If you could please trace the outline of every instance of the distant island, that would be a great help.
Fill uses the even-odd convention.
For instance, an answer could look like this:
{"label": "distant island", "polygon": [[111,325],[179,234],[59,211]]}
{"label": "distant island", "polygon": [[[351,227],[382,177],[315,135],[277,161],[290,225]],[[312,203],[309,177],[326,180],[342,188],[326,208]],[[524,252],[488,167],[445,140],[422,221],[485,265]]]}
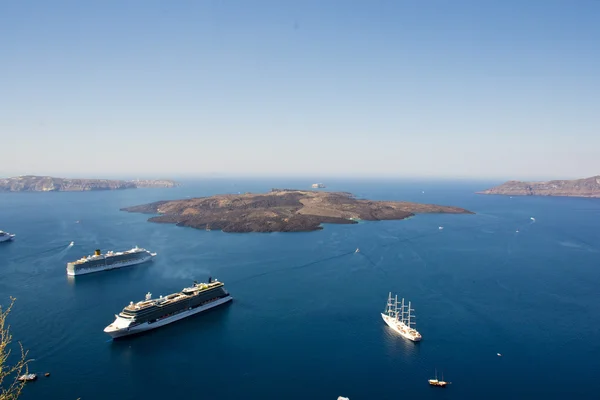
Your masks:
{"label": "distant island", "polygon": [[474,214],[470,211],[456,207],[393,201],[373,201],[354,198],[350,193],[293,190],[289,189],[272,189],[271,192],[261,194],[219,195],[208,197],[169,201],[162,201],[120,209],[123,211],[154,214],[160,214],[149,219],[150,222],[175,224],[199,229],[220,230],[227,232],[292,232],[311,231],[322,229],[321,223],[350,224],[357,223],[357,220],[401,220],[412,216],[416,213],[439,213]]}
{"label": "distant island", "polygon": [[541,182],[508,181],[498,186],[476,193],[480,194],[497,195],[526,196],[559,196],[582,197],[591,197],[596,198],[600,197],[600,176],[596,176],[588,178],[573,180],[556,180]]}
{"label": "distant island", "polygon": [[168,188],[178,186],[177,183],[171,180],[127,180],[89,179],[76,179],[60,178],[44,176],[33,176],[29,175],[9,178],[0,178],[0,192],[29,192],[86,191],[109,190],[116,190],[142,188],[155,188],[159,187]]}

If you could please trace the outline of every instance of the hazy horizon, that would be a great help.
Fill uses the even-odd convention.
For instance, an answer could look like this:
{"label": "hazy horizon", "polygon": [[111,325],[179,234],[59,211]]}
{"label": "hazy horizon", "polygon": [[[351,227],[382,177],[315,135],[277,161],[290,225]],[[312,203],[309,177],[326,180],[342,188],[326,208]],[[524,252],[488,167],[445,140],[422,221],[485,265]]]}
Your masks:
{"label": "hazy horizon", "polygon": [[455,176],[451,177],[437,176],[402,176],[366,175],[360,176],[338,175],[324,175],[288,174],[284,175],[276,174],[269,175],[212,173],[200,174],[169,174],[171,175],[144,173],[138,174],[125,172],[106,174],[99,173],[91,174],[78,173],[62,174],[43,174],[31,173],[8,175],[0,172],[0,179],[11,178],[21,176],[47,176],[55,178],[76,179],[98,179],[121,180],[150,179],[168,179],[180,182],[210,180],[277,180],[302,181],[308,184],[317,183],[325,183],[333,181],[394,182],[458,182],[462,181],[487,183],[494,182],[502,183],[510,180],[535,181],[566,180],[591,178],[600,174],[577,177],[533,177],[518,179],[507,177],[468,177]]}
{"label": "hazy horizon", "polygon": [[0,3],[0,44],[3,50],[0,72],[4,78],[0,95],[0,176],[37,175],[98,178],[115,176],[176,178],[182,176],[273,177],[354,177],[362,179],[426,179],[537,180],[586,178],[600,174],[600,96],[600,53],[594,50],[600,41],[600,2],[531,1],[379,2],[308,1],[299,3],[268,1],[223,3],[184,1],[173,3],[134,0],[93,3],[28,1]]}

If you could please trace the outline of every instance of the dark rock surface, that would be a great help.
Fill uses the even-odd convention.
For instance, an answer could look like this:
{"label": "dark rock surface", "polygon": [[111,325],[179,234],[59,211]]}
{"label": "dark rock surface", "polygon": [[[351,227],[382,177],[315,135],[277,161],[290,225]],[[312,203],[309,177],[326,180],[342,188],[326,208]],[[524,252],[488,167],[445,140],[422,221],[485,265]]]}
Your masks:
{"label": "dark rock surface", "polygon": [[385,201],[375,201],[356,199],[349,193],[308,191],[273,189],[270,193],[262,194],[218,195],[209,197],[159,202],[125,208],[121,211],[157,214],[148,221],[160,223],[169,223],[201,229],[222,230],[226,232],[288,232],[311,231],[321,229],[321,223],[353,224],[360,220],[398,220],[410,217],[417,213],[442,213],[473,214],[463,208],[416,203]]}
{"label": "dark rock surface", "polygon": [[555,180],[543,182],[508,181],[498,186],[477,193],[481,194],[521,196],[525,195],[532,196],[559,196],[582,197],[600,197],[600,175],[588,178],[575,180]]}

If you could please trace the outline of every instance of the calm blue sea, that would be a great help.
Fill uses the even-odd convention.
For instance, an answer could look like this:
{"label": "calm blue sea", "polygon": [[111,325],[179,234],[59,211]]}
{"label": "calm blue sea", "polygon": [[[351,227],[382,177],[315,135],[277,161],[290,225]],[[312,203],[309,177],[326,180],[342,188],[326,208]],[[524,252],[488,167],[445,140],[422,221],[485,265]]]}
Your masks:
{"label": "calm blue sea", "polygon": [[[0,303],[6,305],[10,295],[18,299],[10,319],[14,338],[30,350],[31,370],[52,375],[27,385],[22,399],[149,399],[180,398],[225,399],[335,399],[342,394],[352,400],[412,398],[459,399],[597,398],[597,377],[600,367],[600,199],[480,196],[473,193],[496,183],[458,182],[390,182],[330,181],[327,190],[344,190],[369,199],[404,200],[459,206],[475,211],[477,215],[420,215],[404,221],[366,222],[355,225],[326,225],[323,231],[307,233],[230,234],[148,223],[146,215],[119,212],[119,208],[159,200],[228,193],[265,191],[274,187],[305,188],[310,181],[214,180],[188,182],[180,188],[78,193],[0,193],[0,229],[18,234],[14,242],[0,244]],[[167,295],[210,275],[224,281],[236,300],[229,306],[129,339],[113,342],[102,330],[129,301],[140,301],[149,290],[155,295]],[[154,262],[125,269],[67,279],[64,263],[99,249],[121,251],[137,245],[159,253]],[[415,345],[391,333],[380,317],[390,290],[412,301],[423,341]],[[453,384],[445,389],[430,388],[427,383],[435,369]]]}

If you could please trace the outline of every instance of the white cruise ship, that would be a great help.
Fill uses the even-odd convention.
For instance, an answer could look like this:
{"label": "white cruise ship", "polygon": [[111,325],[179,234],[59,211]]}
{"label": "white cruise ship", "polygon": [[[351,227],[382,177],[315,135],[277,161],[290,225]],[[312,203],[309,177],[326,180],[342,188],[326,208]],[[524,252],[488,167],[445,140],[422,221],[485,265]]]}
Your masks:
{"label": "white cruise ship", "polygon": [[95,250],[94,255],[88,256],[67,264],[67,274],[71,276],[86,274],[120,268],[139,264],[151,260],[157,253],[152,253],[145,249],[136,247],[130,250],[119,252],[108,251],[106,254],[101,254],[101,250]]}
{"label": "white cruise ship", "polygon": [[145,300],[136,303],[130,302],[116,317],[114,321],[103,330],[114,339],[121,337],[135,334],[160,327],[165,325],[205,311],[232,301],[232,297],[224,287],[223,283],[209,278],[208,283],[200,283],[194,282],[193,286],[185,288],[180,292],[153,299],[151,293],[146,294]]}
{"label": "white cruise ship", "polygon": [[0,231],[0,242],[2,242],[11,241],[16,235],[8,233],[9,232]]}
{"label": "white cruise ship", "polygon": [[416,323],[410,320],[415,317],[410,312],[415,310],[411,308],[411,303],[409,302],[407,306],[402,298],[399,309],[398,296],[396,295],[394,300],[390,291],[385,311],[381,315],[386,324],[396,332],[405,338],[414,342],[419,342],[422,338],[421,334],[411,326]]}

